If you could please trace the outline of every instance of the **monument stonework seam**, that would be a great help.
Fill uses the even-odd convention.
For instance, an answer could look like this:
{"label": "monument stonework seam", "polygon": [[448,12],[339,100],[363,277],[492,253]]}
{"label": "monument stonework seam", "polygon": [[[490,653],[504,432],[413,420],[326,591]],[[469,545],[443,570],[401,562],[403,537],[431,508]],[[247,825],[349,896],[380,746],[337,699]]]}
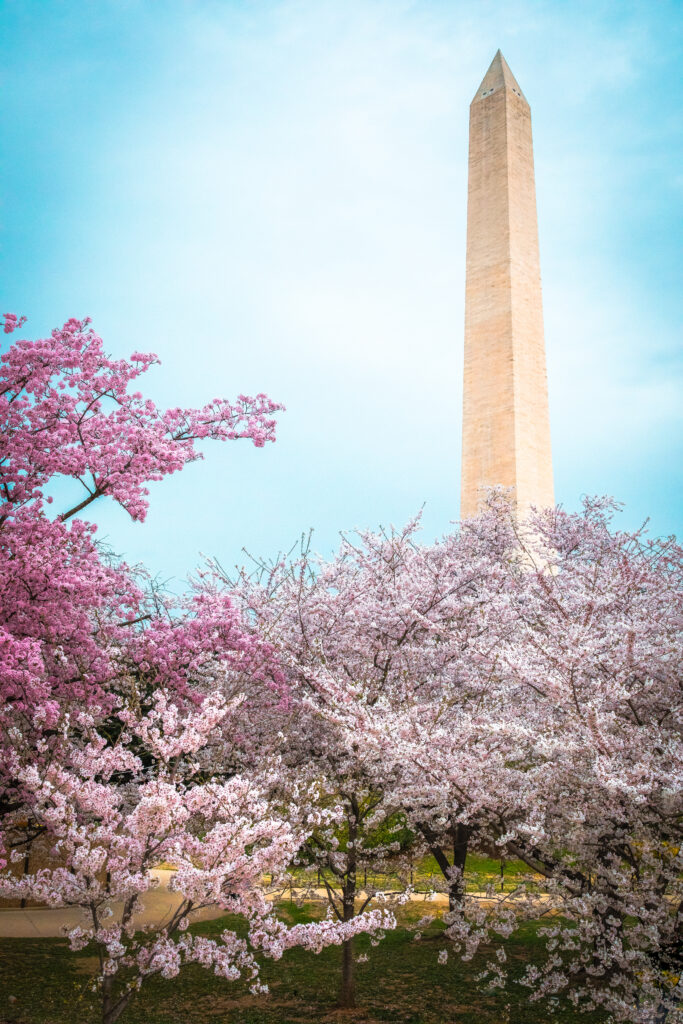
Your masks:
{"label": "monument stonework seam", "polygon": [[470,106],[463,411],[461,519],[477,515],[488,487],[499,485],[513,489],[517,510],[522,516],[530,506],[545,507],[554,505],[552,464],[530,107],[499,49]]}

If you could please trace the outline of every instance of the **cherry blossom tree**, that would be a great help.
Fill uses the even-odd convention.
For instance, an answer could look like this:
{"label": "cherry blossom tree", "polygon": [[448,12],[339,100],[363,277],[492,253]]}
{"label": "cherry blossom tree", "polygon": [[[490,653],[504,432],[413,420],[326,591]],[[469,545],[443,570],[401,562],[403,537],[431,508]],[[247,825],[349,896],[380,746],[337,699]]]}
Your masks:
{"label": "cherry blossom tree", "polygon": [[[614,502],[589,500],[579,515],[558,509],[537,513],[523,524],[494,496],[489,511],[454,534],[454,543],[471,545],[473,536],[491,556],[491,571],[481,572],[475,592],[487,605],[481,638],[461,644],[464,663],[450,682],[447,672],[427,698],[393,700],[386,714],[361,736],[383,751],[387,777],[393,772],[409,819],[417,828],[427,809],[436,835],[452,815],[473,843],[524,860],[548,892],[542,899],[523,886],[469,914],[450,914],[448,933],[469,958],[481,940],[509,935],[521,917],[551,918],[544,929],[548,957],[525,976],[535,999],[546,999],[551,1008],[563,992],[583,1011],[601,1006],[616,1020],[645,1021],[681,1020],[680,988],[683,915],[681,909],[681,782],[683,777],[681,647],[683,552],[673,539],[649,540],[643,531],[625,532],[614,529]],[[505,984],[505,951],[501,945],[481,984]],[[466,686],[453,695],[456,678]]]}
{"label": "cherry blossom tree", "polygon": [[547,930],[549,956],[541,972],[528,971],[528,981],[537,996],[553,996],[565,990],[580,1008],[603,1006],[618,1020],[681,1020],[679,982],[683,944],[681,796],[683,779],[681,643],[683,616],[683,552],[673,539],[649,540],[644,531],[626,532],[614,529],[615,504],[607,500],[590,500],[580,515],[553,510],[538,514],[517,533],[525,570],[514,578],[513,612],[518,624],[515,643],[506,648],[502,670],[533,734],[524,761],[519,763],[519,802],[528,808],[524,816],[499,807],[501,843],[547,878],[549,888],[560,900],[566,922],[554,922]]}
{"label": "cherry blossom tree", "polygon": [[[483,733],[481,703],[490,682],[495,614],[504,578],[497,560],[513,539],[500,518],[494,518],[485,543],[474,530],[429,546],[417,544],[418,518],[402,529],[343,538],[339,553],[329,562],[313,559],[306,550],[298,560],[261,567],[252,578],[244,572],[237,588],[246,615],[278,652],[291,689],[293,710],[284,730],[289,763],[319,779],[329,799],[340,801],[344,816],[335,832],[316,830],[301,854],[317,867],[337,917],[347,922],[357,911],[361,875],[392,865],[407,877],[411,859],[430,849],[441,867],[452,904],[463,904],[463,870],[474,813],[471,804],[481,786],[480,762],[464,725],[476,717],[478,733]],[[455,784],[445,787],[442,771],[425,772],[420,755],[412,757],[412,770],[402,753],[416,754],[415,729],[424,738],[437,710],[457,706],[463,718],[453,741],[462,747],[457,760],[447,762],[457,780],[470,794],[470,803],[454,800]],[[352,943],[347,943],[342,960],[341,1005],[354,1005]],[[376,893],[365,885],[359,908],[363,909]],[[450,861],[444,847],[450,842],[455,862]]]}
{"label": "cherry blossom tree", "polygon": [[[148,710],[122,699],[104,720],[94,708],[74,715],[68,729],[80,738],[60,747],[59,758],[18,769],[26,811],[50,839],[53,857],[47,866],[19,878],[0,877],[0,893],[32,899],[48,905],[78,907],[85,911],[83,923],[68,932],[72,950],[93,943],[99,958],[103,1024],[114,1024],[148,976],[175,977],[183,963],[197,962],[230,981],[246,975],[254,992],[267,991],[258,980],[257,952],[277,958],[293,944],[317,951],[330,942],[340,942],[359,930],[376,932],[394,923],[388,914],[368,914],[342,927],[328,921],[287,929],[279,922],[261,894],[261,877],[284,872],[312,827],[322,820],[312,793],[303,791],[299,805],[283,806],[271,797],[280,782],[277,761],[261,767],[261,771],[230,775],[215,768],[226,747],[226,736],[240,730],[239,701],[227,702],[217,690],[198,706],[178,700],[177,692],[155,689]],[[144,925],[138,919],[146,895],[157,883],[151,869],[166,860],[175,866],[169,888],[177,899],[169,919]],[[249,928],[245,939],[226,927],[218,942],[187,933],[190,915],[209,905],[243,917]]]}
{"label": "cherry blossom tree", "polygon": [[[393,923],[389,914],[375,913],[342,925],[329,920],[288,930],[277,920],[258,889],[262,873],[282,873],[312,829],[326,823],[315,792],[300,785],[297,801],[282,802],[278,759],[258,756],[251,720],[266,706],[286,703],[285,679],[268,646],[244,626],[228,595],[201,595],[181,605],[167,604],[124,564],[107,556],[81,514],[98,499],[111,496],[135,519],[144,520],[148,481],[157,480],[199,457],[197,440],[250,438],[258,447],[274,438],[273,403],[263,395],[232,404],[218,399],[201,409],[161,412],[129,387],[156,359],[137,353],[130,361],[109,359],[87,322],[71,321],[46,340],[17,342],[1,357],[0,395],[3,453],[0,463],[0,645],[2,649],[0,731],[0,802],[5,870],[0,873],[0,895],[84,910],[83,924],[69,933],[73,949],[93,941],[99,957],[103,1023],[114,1024],[144,980],[155,973],[173,977],[184,962],[198,962],[231,980],[246,974],[259,989],[257,953],[278,957],[291,944],[317,950],[361,930],[376,932]],[[150,870],[166,859],[176,867],[170,888],[178,895],[172,919],[140,931],[139,911],[155,879]],[[244,940],[226,928],[219,943],[187,933],[188,914],[210,904],[243,915],[249,928]],[[47,513],[52,485],[61,476],[81,484],[86,496],[52,518]],[[43,863],[21,876],[13,870],[35,843],[42,844]],[[16,317],[5,316],[6,334],[22,324]]]}
{"label": "cherry blossom tree", "polygon": [[[71,320],[47,339],[16,341],[0,360],[0,428],[3,444],[0,459],[0,638],[4,656],[0,688],[3,740],[18,728],[30,750],[46,730],[53,732],[61,701],[107,704],[109,683],[117,674],[116,652],[135,626],[149,617],[142,589],[126,565],[109,559],[95,541],[95,525],[72,518],[105,494],[113,498],[135,519],[144,520],[148,480],[157,480],[201,456],[196,447],[197,440],[250,438],[258,447],[275,437],[271,414],[280,407],[261,394],[254,400],[242,395],[236,404],[217,400],[200,409],[160,411],[129,386],[157,360],[155,356],[136,353],[130,361],[109,359],[87,321]],[[59,478],[69,478],[85,491],[85,496],[51,519],[45,511],[52,498],[45,489]],[[11,773],[0,781],[0,807],[12,807],[16,799]],[[11,333],[24,322],[13,315],[4,315],[4,333]],[[8,756],[0,758],[3,768],[11,764],[11,743]]]}

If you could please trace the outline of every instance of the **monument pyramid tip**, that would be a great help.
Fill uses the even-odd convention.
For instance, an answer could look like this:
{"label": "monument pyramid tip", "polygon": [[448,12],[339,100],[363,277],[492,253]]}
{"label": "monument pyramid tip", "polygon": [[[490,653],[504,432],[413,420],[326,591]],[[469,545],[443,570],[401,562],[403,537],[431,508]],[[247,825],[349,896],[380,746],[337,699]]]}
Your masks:
{"label": "monument pyramid tip", "polygon": [[507,89],[524,99],[524,95],[499,47],[474,97],[473,102],[482,99],[497,90]]}

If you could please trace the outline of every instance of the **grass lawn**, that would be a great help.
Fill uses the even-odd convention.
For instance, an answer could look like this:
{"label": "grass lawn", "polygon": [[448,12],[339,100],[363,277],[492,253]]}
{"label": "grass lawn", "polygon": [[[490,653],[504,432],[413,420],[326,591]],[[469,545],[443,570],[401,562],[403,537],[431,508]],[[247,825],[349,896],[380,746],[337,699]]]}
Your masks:
{"label": "grass lawn", "polygon": [[[533,879],[534,888],[543,889],[543,880],[541,876],[534,876],[528,866],[517,860],[506,860],[501,874],[501,860],[468,853],[465,875],[465,884],[468,892],[481,891],[491,884],[498,890],[510,891],[517,885],[522,878],[528,880]],[[434,887],[445,887],[444,878],[434,858],[430,855],[416,862],[413,870],[412,881],[416,891],[426,891]],[[361,889],[367,881],[378,888],[397,891],[403,889],[403,883],[395,872],[390,869],[385,873],[359,872],[358,882]],[[313,885],[318,885],[316,871],[298,868],[290,872],[295,883]]]}
{"label": "grass lawn", "polygon": [[[493,884],[497,890],[511,891],[523,879],[534,879],[534,884],[539,886],[543,879],[539,876],[534,876],[528,866],[519,860],[506,860],[501,871],[501,860],[468,853],[465,875],[466,890],[470,892],[480,891]],[[414,874],[414,885],[419,889],[435,880],[443,885],[443,876],[433,857],[429,855],[417,863]]]}
{"label": "grass lawn", "polygon": [[[475,979],[487,959],[485,952],[465,964],[452,957],[446,965],[437,964],[437,953],[448,945],[442,936],[442,924],[436,920],[424,931],[422,939],[416,943],[413,931],[401,926],[374,948],[364,936],[356,938],[356,955],[367,953],[369,962],[356,963],[358,1011],[335,1010],[339,974],[340,948],[332,947],[318,955],[291,949],[280,962],[265,961],[262,976],[271,988],[269,996],[251,997],[246,986],[227,982],[194,965],[183,969],[179,977],[170,981],[151,979],[121,1018],[121,1024],[300,1024],[322,1022],[421,1024],[543,1024],[549,1020],[548,1009],[528,1002],[528,990],[512,983],[505,992],[481,992]],[[63,940],[0,939],[0,1024],[95,1024],[100,1018],[89,987],[97,962],[88,950],[73,955]],[[540,942],[534,926],[525,925],[505,945],[515,974],[540,955]],[[288,921],[310,920],[309,910],[283,904],[281,914]],[[226,918],[194,926],[196,933],[216,935],[231,921]],[[404,925],[419,918],[425,910],[414,906],[403,910]],[[571,1008],[551,1018],[563,1024],[577,1020]],[[594,1024],[605,1019],[596,1015],[579,1018],[587,1024]]]}

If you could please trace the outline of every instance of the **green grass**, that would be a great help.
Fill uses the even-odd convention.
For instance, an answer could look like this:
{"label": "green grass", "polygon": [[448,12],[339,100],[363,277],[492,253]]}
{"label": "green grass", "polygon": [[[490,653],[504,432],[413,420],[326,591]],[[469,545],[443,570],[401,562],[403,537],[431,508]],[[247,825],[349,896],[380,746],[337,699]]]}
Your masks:
{"label": "green grass", "polygon": [[537,883],[542,883],[542,876],[534,876],[529,867],[520,860],[506,860],[503,865],[503,873],[501,877],[501,860],[468,854],[465,875],[466,887],[468,891],[479,891],[493,883],[498,890],[502,882],[506,892],[512,890],[521,878],[528,878],[533,877]]}
{"label": "green grass", "polygon": [[[352,1024],[391,1022],[398,1024],[546,1024],[549,1019],[548,1009],[528,1002],[528,990],[511,982],[504,992],[487,992],[474,980],[492,951],[481,953],[469,964],[452,957],[445,966],[437,964],[438,951],[447,947],[440,921],[434,921],[416,943],[413,931],[403,926],[388,934],[376,948],[363,936],[356,938],[356,954],[368,954],[369,962],[356,964],[358,1011],[335,1010],[339,975],[340,948],[334,946],[317,955],[291,949],[280,962],[265,961],[261,978],[271,986],[269,996],[251,997],[246,985],[227,982],[194,965],[183,969],[178,979],[150,979],[122,1017],[120,1024],[313,1024],[343,1020]],[[96,962],[88,950],[73,955],[63,940],[0,940],[0,1024],[89,1024],[100,1019],[90,987]],[[505,944],[513,976],[519,976],[527,963],[541,958],[541,942],[533,925],[525,925]],[[217,936],[224,927],[235,923],[225,918],[194,926],[196,933]],[[280,911],[287,921],[311,920],[310,907],[302,910],[286,905]],[[424,907],[404,908],[402,922],[409,925],[422,915]],[[572,1010],[564,1010],[551,1019],[567,1024],[577,1019]],[[588,1015],[580,1020],[594,1024],[605,1018]]]}
{"label": "green grass", "polygon": [[[492,884],[500,891],[502,880],[504,891],[511,891],[522,877],[528,878],[532,877],[532,872],[523,862],[516,860],[505,861],[503,876],[501,880],[501,860],[468,854],[465,875],[466,890],[470,892],[480,891]],[[414,887],[419,891],[424,891],[432,887],[444,885],[444,877],[432,855],[423,858],[415,864],[412,877]],[[358,874],[358,884],[362,889],[366,881],[377,888],[394,891],[402,890],[404,886],[398,875],[390,869],[384,873],[369,872],[365,873],[361,870]],[[294,884],[317,885],[317,872],[309,869],[296,868],[291,872]],[[540,887],[543,880],[540,876],[535,876],[535,883]]]}

